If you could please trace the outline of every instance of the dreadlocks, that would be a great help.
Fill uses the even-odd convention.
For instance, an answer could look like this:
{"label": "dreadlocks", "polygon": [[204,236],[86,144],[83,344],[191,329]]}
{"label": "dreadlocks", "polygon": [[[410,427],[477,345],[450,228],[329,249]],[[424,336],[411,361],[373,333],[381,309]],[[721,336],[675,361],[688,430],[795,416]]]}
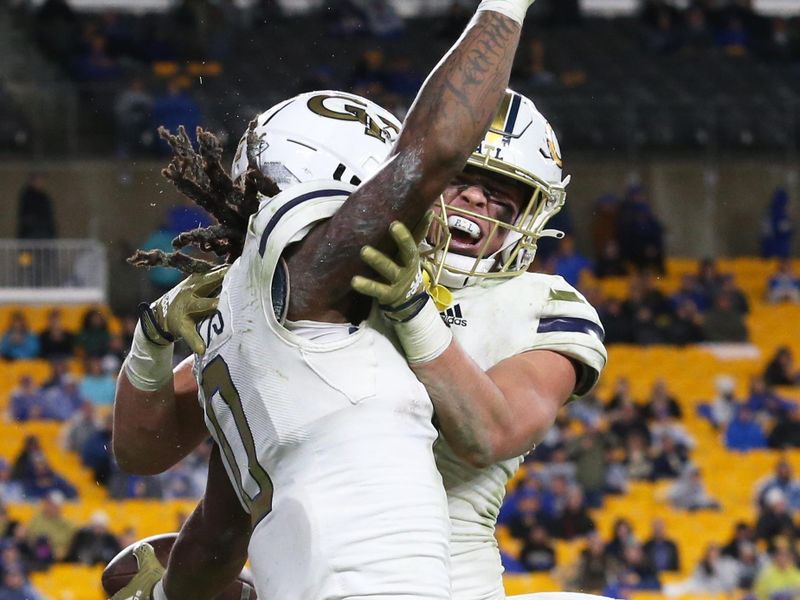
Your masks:
{"label": "dreadlocks", "polygon": [[275,183],[259,171],[254,150],[256,146],[255,119],[249,126],[246,140],[248,168],[243,178],[235,183],[221,166],[222,150],[220,142],[213,134],[198,127],[196,133],[198,152],[194,148],[184,127],[180,126],[176,136],[162,126],[158,130],[159,136],[169,144],[174,154],[170,163],[161,173],[182,193],[208,212],[217,220],[218,224],[181,233],[172,242],[174,252],[166,253],[160,250],[138,251],[127,260],[131,265],[151,267],[159,266],[176,268],[187,274],[207,272],[214,267],[213,263],[186,255],[179,250],[191,245],[205,252],[211,252],[231,263],[242,254],[248,220],[258,210],[259,196],[273,197],[281,191]]}

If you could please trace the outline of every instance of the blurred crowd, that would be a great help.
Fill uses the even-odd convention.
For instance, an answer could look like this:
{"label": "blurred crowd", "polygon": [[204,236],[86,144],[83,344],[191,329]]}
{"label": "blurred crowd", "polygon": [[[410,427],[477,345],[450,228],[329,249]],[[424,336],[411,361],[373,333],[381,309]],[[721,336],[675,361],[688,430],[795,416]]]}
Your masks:
{"label": "blurred crowd", "polygon": [[[776,454],[775,472],[758,483],[752,493],[758,516],[754,522],[736,522],[730,539],[708,545],[696,567],[688,568],[681,560],[680,549],[663,518],[653,519],[649,538],[638,538],[629,517],[617,518],[610,537],[605,538],[592,517],[592,509],[602,508],[607,497],[627,493],[633,481],[669,482],[660,490],[661,500],[679,511],[717,511],[725,508],[723,499],[712,496],[704,483],[703,474],[691,458],[697,442],[685,427],[684,403],[673,395],[664,380],[655,381],[647,398],[633,398],[628,381],[620,377],[604,400],[593,394],[570,405],[543,442],[525,461],[524,475],[508,495],[500,513],[501,535],[511,537],[519,553],[503,553],[504,564],[509,572],[551,572],[566,588],[627,599],[634,590],[659,590],[668,595],[747,592],[760,600],[773,597],[764,591],[781,589],[786,574],[800,581],[800,537],[800,484],[787,460]],[[785,451],[800,444],[800,412],[793,403],[778,396],[762,377],[755,377],[749,397],[717,399],[697,405],[699,414],[706,416],[711,405],[725,404],[714,423],[729,449],[744,452],[767,445],[731,445],[742,414],[747,411],[755,421],[775,429],[791,421],[795,438],[769,445]],[[584,540],[583,548],[574,564],[558,564],[556,546],[558,540]],[[692,572],[689,578],[664,584],[661,573]]]}

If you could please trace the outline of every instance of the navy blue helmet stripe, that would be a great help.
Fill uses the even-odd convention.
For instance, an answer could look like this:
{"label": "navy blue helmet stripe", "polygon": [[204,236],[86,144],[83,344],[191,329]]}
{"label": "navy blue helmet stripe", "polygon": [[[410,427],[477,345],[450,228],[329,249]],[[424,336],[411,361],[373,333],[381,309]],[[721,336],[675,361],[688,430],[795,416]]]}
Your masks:
{"label": "navy blue helmet stripe", "polygon": [[312,192],[302,195],[287,202],[277,210],[268,223],[264,230],[261,237],[259,249],[259,254],[263,259],[266,250],[268,239],[282,217],[291,210],[297,206],[307,201],[322,198],[338,196],[349,196],[350,191],[341,189],[326,189]]}
{"label": "navy blue helmet stripe", "polygon": [[509,135],[513,135],[514,129],[521,105],[521,96],[515,94],[510,108],[506,124],[504,130]]}
{"label": "navy blue helmet stripe", "polygon": [[604,339],[604,332],[600,326],[593,322],[585,319],[566,317],[556,317],[554,318],[544,318],[540,320],[537,332],[540,333],[565,332],[592,334],[596,335],[602,343]]}

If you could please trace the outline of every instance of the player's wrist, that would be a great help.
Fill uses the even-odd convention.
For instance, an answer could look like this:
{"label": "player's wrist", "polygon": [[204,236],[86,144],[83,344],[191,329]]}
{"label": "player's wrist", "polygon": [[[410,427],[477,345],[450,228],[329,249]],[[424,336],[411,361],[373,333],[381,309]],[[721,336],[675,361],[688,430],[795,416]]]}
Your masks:
{"label": "player's wrist", "polygon": [[426,295],[425,302],[414,316],[403,322],[395,322],[395,331],[404,350],[408,363],[412,365],[427,363],[439,357],[450,345],[453,337],[450,329],[443,321],[433,301]]}
{"label": "player's wrist", "polygon": [[528,9],[534,0],[482,0],[476,12],[490,11],[500,13],[522,25]]}
{"label": "player's wrist", "polygon": [[124,372],[132,385],[141,391],[150,392],[155,392],[172,380],[173,374],[172,370],[173,344],[162,345],[152,342],[145,333],[140,322],[136,328],[130,350],[123,365]]}

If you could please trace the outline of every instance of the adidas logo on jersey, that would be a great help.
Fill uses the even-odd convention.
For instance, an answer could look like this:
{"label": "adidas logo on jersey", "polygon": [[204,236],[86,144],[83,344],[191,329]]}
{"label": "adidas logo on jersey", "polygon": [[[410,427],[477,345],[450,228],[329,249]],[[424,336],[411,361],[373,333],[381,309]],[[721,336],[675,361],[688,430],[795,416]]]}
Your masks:
{"label": "adidas logo on jersey", "polygon": [[468,325],[467,321],[463,316],[461,310],[460,305],[456,305],[451,307],[440,313],[444,322],[450,327],[455,326],[460,326],[465,327]]}

